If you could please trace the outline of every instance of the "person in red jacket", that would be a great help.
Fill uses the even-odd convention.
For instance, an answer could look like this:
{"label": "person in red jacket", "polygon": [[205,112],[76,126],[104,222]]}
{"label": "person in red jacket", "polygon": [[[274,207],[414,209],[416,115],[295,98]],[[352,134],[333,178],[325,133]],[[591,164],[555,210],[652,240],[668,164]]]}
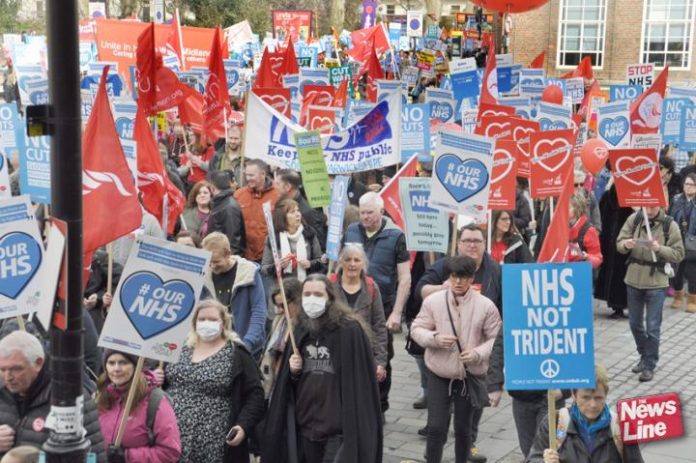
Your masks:
{"label": "person in red jacket", "polygon": [[603,259],[600,245],[598,232],[594,226],[590,224],[587,215],[587,201],[584,195],[580,193],[576,193],[570,199],[569,215],[570,225],[569,241],[570,245],[569,262],[589,261],[594,271],[601,266]]}
{"label": "person in red jacket", "polygon": [[[148,370],[141,373],[139,377],[133,380],[137,358],[132,355],[112,350],[106,349],[104,353],[104,371],[98,380],[96,400],[101,428],[107,448],[107,458],[109,463],[176,463],[181,455],[180,435],[174,410],[167,397],[161,393],[151,429],[148,425],[148,409],[153,391],[158,388],[158,382],[153,374]],[[132,407],[126,425],[121,444],[117,448],[114,444],[131,385],[136,388]]]}

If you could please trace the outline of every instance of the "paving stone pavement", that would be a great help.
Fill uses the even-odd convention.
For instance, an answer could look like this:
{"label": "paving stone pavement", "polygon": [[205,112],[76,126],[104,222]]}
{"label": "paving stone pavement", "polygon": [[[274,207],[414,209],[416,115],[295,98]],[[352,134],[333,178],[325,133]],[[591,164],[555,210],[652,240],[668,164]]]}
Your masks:
{"label": "paving stone pavement", "polygon": [[[612,320],[607,317],[610,312],[602,301],[595,301],[594,312],[594,328],[596,360],[608,369],[610,380],[609,402],[614,406],[617,399],[667,392],[678,392],[681,398],[685,437],[668,441],[647,443],[641,447],[645,463],[671,463],[696,462],[696,359],[696,315],[668,308],[672,300],[668,297],[663,313],[661,340],[661,357],[652,382],[640,383],[636,374],[629,370],[639,361],[627,320]],[[394,341],[396,354],[393,360],[393,377],[390,398],[391,409],[387,412],[384,433],[384,463],[424,462],[425,438],[417,435],[417,430],[425,426],[428,411],[412,409],[412,404],[420,392],[420,377],[414,360],[404,351],[404,335],[396,335]],[[522,455],[519,451],[510,398],[505,394],[499,406],[485,409],[480,428],[478,445],[480,452],[488,457],[488,462],[513,463],[523,462]],[[443,463],[454,462],[454,437],[451,428],[444,452]]]}

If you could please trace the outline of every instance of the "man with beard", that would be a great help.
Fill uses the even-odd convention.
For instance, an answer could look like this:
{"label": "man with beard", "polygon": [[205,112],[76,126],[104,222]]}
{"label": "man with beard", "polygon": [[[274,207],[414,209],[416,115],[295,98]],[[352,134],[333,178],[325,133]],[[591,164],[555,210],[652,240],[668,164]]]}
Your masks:
{"label": "man with beard", "polygon": [[285,463],[320,463],[324,461],[373,463],[382,461],[382,427],[379,396],[374,372],[375,366],[367,330],[360,318],[336,300],[334,287],[325,275],[312,274],[304,281],[302,289],[302,307],[295,332],[297,351],[286,349],[282,365],[270,403],[265,434],[265,443],[262,447],[262,461]]}
{"label": "man with beard", "polygon": [[240,126],[233,126],[228,129],[227,143],[222,143],[215,153],[208,166],[209,178],[212,173],[218,171],[228,171],[234,174],[233,180],[236,186],[241,185],[241,140],[242,134]]}

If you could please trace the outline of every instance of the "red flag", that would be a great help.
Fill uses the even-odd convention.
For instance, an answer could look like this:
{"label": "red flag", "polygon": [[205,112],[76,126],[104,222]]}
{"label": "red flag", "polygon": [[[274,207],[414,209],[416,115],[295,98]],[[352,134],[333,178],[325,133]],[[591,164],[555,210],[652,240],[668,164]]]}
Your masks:
{"label": "red flag", "polygon": [[553,262],[558,263],[567,261],[569,246],[569,236],[570,232],[569,219],[569,202],[574,190],[573,173],[573,164],[569,163],[564,179],[564,186],[555,208],[540,251],[536,261],[540,263],[549,262]]}
{"label": "red flag", "polygon": [[372,51],[368,60],[367,65],[366,99],[371,102],[376,103],[377,101],[377,79],[384,79],[385,75],[380,63],[374,45]]}
{"label": "red flag", "polygon": [[361,77],[367,69],[367,64],[373,49],[376,51],[377,55],[381,55],[390,49],[389,40],[382,23],[370,28],[358,30],[351,33],[351,39],[353,46],[352,50],[345,52],[355,60],[362,63],[355,77]]}
{"label": "red flag", "polygon": [[336,90],[332,104],[333,107],[345,108],[347,102],[348,96],[348,81],[344,79],[341,83],[337,90]]}
{"label": "red flag", "polygon": [[594,80],[591,58],[589,56],[585,56],[580,62],[575,69],[561,76],[561,79],[568,79],[573,78],[582,77],[587,80]]}
{"label": "red flag", "polygon": [[380,195],[384,202],[384,209],[392,219],[396,226],[405,232],[405,224],[403,214],[403,210],[401,206],[399,191],[399,178],[406,177],[416,177],[417,155],[413,155],[401,168],[380,192]]}
{"label": "red flag", "polygon": [[487,61],[483,79],[483,83],[481,88],[480,103],[493,104],[493,105],[497,104],[498,94],[498,87],[496,61],[495,46],[493,39],[489,39]]}
{"label": "red flag", "polygon": [[180,82],[175,73],[164,65],[160,54],[156,52],[155,46],[154,23],[150,23],[143,31],[138,38],[138,46],[136,54],[136,74],[138,98],[138,107],[143,109],[147,116],[152,115],[176,106],[185,100],[190,95],[196,91]]}
{"label": "red flag", "polygon": [[191,95],[179,105],[179,115],[181,122],[190,126],[192,130],[199,134],[202,132],[204,121],[203,113],[204,99],[203,95],[197,92],[195,92]]}
{"label": "red flag", "polygon": [[125,158],[115,125],[106,90],[106,80],[109,66],[104,66],[99,87],[83,137],[83,203],[84,215],[90,219],[83,222],[84,244],[84,252],[90,252],[136,229],[142,224],[142,213],[133,179]]}
{"label": "red flag", "polygon": [[572,117],[578,127],[583,119],[587,119],[588,123],[591,115],[586,113],[589,107],[592,96],[598,94],[601,90],[599,82],[595,80],[590,87],[585,93],[582,101],[579,107],[577,113]]}
{"label": "red flag", "polygon": [[668,75],[668,65],[660,73],[650,88],[645,92],[632,104],[630,110],[631,128],[632,134],[643,134],[658,133],[660,127],[663,101],[667,85]]}
{"label": "red flag", "polygon": [[153,136],[151,128],[145,115],[142,110],[138,110],[135,121],[134,134],[134,141],[136,141],[138,149],[137,163],[138,169],[138,187],[142,195],[142,202],[145,209],[156,217],[161,223],[163,215],[163,199],[166,192],[164,169],[161,157]]}
{"label": "red flag", "polygon": [[219,26],[215,32],[211,49],[211,53],[209,59],[209,75],[204,94],[205,99],[203,109],[204,121],[203,132],[208,141],[212,143],[219,139],[225,137],[225,117],[230,114],[231,110],[227,85],[226,75],[223,63],[223,58],[222,33]]}
{"label": "red flag", "polygon": [[171,31],[166,43],[167,48],[174,52],[179,59],[181,70],[186,71],[186,64],[184,54],[184,48],[178,7],[175,11],[174,17],[171,24]]}
{"label": "red flag", "polygon": [[533,59],[529,66],[530,69],[539,69],[544,68],[545,64],[545,51],[543,51]]}
{"label": "red flag", "polygon": [[265,49],[256,76],[253,86],[254,89],[262,87],[265,88],[282,87],[281,73],[281,69],[283,66],[286,58],[285,53],[281,52],[272,53]]}
{"label": "red flag", "polygon": [[166,233],[169,235],[173,235],[177,219],[182,213],[185,207],[186,199],[182,192],[169,180],[168,176],[165,175],[166,191],[168,208],[167,221],[167,228]]}
{"label": "red flag", "polygon": [[282,75],[291,74],[299,74],[299,67],[293,43],[292,42],[292,38],[288,36],[288,45],[285,51],[285,59],[282,71],[281,70]]}
{"label": "red flag", "polygon": [[303,96],[299,121],[300,125],[305,126],[307,121],[306,119],[309,105],[328,107],[332,106],[336,89],[330,85],[325,85],[305,84],[303,90]]}

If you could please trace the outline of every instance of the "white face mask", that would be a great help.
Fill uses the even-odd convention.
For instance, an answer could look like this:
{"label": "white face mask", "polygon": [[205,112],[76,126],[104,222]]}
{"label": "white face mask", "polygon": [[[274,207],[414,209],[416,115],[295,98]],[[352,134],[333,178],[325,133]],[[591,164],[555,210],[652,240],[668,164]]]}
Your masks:
{"label": "white face mask", "polygon": [[325,312],[326,308],[326,299],[316,296],[306,296],[302,298],[302,308],[309,318],[315,319],[321,316]]}
{"label": "white face mask", "polygon": [[196,325],[196,332],[200,338],[204,341],[211,341],[215,339],[220,335],[221,331],[221,323],[217,321],[204,320],[202,321],[198,321]]}

